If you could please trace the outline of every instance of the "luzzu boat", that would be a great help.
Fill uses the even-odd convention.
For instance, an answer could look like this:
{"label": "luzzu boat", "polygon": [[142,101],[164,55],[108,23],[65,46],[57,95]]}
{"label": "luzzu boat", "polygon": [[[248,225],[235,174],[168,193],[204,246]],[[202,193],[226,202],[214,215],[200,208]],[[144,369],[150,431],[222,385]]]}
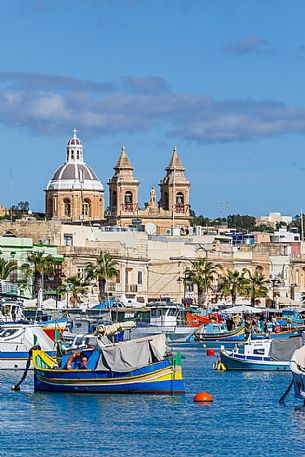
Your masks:
{"label": "luzzu boat", "polygon": [[289,338],[294,337],[300,335],[305,329],[304,325],[301,327],[293,327],[292,329],[288,330],[281,331],[279,327],[279,331],[275,332],[261,333],[253,333],[252,335],[252,339],[255,340],[261,340],[269,338],[270,339],[276,339]]}
{"label": "luzzu boat", "polygon": [[166,337],[162,334],[113,344],[106,338],[98,340],[98,347],[85,349],[81,352],[75,352],[63,355],[61,363],[57,363],[43,351],[34,349],[32,353],[32,357],[34,368],[34,391],[80,392],[107,393],[134,393],[157,394],[185,394],[181,366],[181,355],[167,355]]}
{"label": "luzzu boat", "polygon": [[214,323],[213,324],[203,325],[195,332],[194,337],[195,341],[210,342],[226,342],[224,341],[233,342],[244,341],[245,337],[245,330],[244,326],[240,326],[230,331],[226,328],[228,327],[224,324]]}
{"label": "luzzu boat", "polygon": [[254,341],[249,338],[241,347],[236,346],[233,350],[226,350],[225,348],[221,348],[216,362],[213,368],[220,371],[229,370],[273,371],[289,371],[290,369],[289,364],[291,356],[296,349],[303,346],[303,341],[302,337],[294,337],[294,338],[278,340],[273,341],[269,339],[266,340]]}

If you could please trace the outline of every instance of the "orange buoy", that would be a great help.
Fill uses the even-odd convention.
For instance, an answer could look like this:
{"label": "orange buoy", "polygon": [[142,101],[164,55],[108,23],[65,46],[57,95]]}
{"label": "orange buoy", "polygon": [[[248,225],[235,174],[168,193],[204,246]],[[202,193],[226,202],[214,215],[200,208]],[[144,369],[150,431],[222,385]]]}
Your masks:
{"label": "orange buoy", "polygon": [[213,402],[213,398],[212,395],[206,392],[201,392],[197,394],[196,394],[194,398],[194,402],[204,402],[211,403]]}
{"label": "orange buoy", "polygon": [[215,356],[215,352],[214,349],[208,349],[207,352],[207,356]]}

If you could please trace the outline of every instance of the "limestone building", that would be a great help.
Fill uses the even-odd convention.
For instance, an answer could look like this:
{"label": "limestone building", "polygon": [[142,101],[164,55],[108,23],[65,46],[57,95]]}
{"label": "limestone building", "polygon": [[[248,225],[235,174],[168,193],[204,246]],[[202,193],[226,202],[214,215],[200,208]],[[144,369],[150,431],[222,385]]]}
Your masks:
{"label": "limestone building", "polygon": [[180,160],[176,147],[174,147],[172,157],[169,164],[166,169],[166,175],[160,183],[161,198],[157,203],[156,191],[153,185],[150,190],[150,200],[143,209],[139,208],[138,197],[138,191],[139,181],[135,178],[131,164],[124,147],[123,146],[118,162],[114,168],[115,172],[114,176],[108,182],[110,196],[108,222],[111,225],[118,225],[123,227],[127,227],[136,224],[144,225],[148,232],[152,234],[163,234],[167,233],[172,229],[182,229],[186,231],[190,227],[189,198],[190,183],[186,178],[184,173],[185,169]]}
{"label": "limestone building", "polygon": [[84,161],[83,156],[83,147],[80,139],[76,137],[77,130],[73,129],[73,138],[68,141],[66,160],[57,170],[45,189],[45,201],[46,215],[47,219],[76,222],[81,221],[100,221],[104,220],[104,192],[103,185],[94,172]]}

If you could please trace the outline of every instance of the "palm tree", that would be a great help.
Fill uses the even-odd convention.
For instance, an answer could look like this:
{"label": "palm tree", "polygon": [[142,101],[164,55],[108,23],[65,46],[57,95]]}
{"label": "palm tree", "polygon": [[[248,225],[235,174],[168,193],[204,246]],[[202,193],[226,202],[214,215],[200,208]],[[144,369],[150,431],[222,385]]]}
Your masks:
{"label": "palm tree", "polygon": [[21,270],[26,279],[33,278],[33,287],[35,292],[37,293],[40,287],[44,287],[43,286],[44,273],[49,273],[53,270],[54,266],[54,262],[55,260],[53,256],[49,254],[45,255],[45,252],[33,252],[27,255],[27,262],[21,266]]}
{"label": "palm tree", "polygon": [[247,279],[244,277],[244,273],[240,273],[237,271],[228,271],[226,275],[222,277],[221,288],[225,296],[230,296],[232,300],[233,307],[236,303],[237,295],[243,295],[247,293]]}
{"label": "palm tree", "polygon": [[11,261],[7,261],[3,258],[0,258],[0,280],[5,280],[9,278],[11,273],[17,270],[17,265],[15,262]]}
{"label": "palm tree", "polygon": [[193,283],[197,285],[198,293],[198,303],[202,305],[203,299],[203,291],[207,294],[209,289],[211,289],[214,277],[217,271],[217,270],[213,263],[208,261],[204,258],[200,258],[190,262],[192,263],[192,268],[187,268],[185,271],[185,280]]}
{"label": "palm tree", "polygon": [[106,284],[107,280],[112,278],[116,276],[117,272],[116,267],[117,267],[117,263],[109,252],[104,253],[101,251],[98,256],[94,264],[90,263],[86,268],[85,273],[86,271],[86,280],[97,280],[99,288],[99,299],[101,300],[105,298],[105,294]]}
{"label": "palm tree", "polygon": [[86,295],[87,293],[87,289],[88,283],[85,281],[81,280],[78,276],[74,275],[75,276],[68,277],[65,282],[61,287],[61,291],[64,292],[69,292],[71,294],[73,305],[80,303],[80,297]]}
{"label": "palm tree", "polygon": [[268,281],[265,277],[259,270],[255,270],[255,271],[256,272],[252,273],[247,269],[243,269],[244,273],[248,275],[248,278],[246,278],[247,284],[246,282],[246,287],[251,300],[251,305],[254,306],[255,304],[255,299],[259,297],[267,297],[268,295],[268,286],[267,288]]}

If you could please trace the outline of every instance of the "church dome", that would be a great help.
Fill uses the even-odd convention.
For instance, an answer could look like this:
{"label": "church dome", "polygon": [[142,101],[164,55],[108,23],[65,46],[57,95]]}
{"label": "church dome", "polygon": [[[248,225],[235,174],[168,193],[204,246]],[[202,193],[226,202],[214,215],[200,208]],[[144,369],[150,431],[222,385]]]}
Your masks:
{"label": "church dome", "polygon": [[76,137],[77,129],[73,129],[73,138],[68,141],[67,146],[67,161],[57,169],[47,186],[46,190],[103,190],[103,186],[93,170],[83,161],[83,147],[80,139]]}

